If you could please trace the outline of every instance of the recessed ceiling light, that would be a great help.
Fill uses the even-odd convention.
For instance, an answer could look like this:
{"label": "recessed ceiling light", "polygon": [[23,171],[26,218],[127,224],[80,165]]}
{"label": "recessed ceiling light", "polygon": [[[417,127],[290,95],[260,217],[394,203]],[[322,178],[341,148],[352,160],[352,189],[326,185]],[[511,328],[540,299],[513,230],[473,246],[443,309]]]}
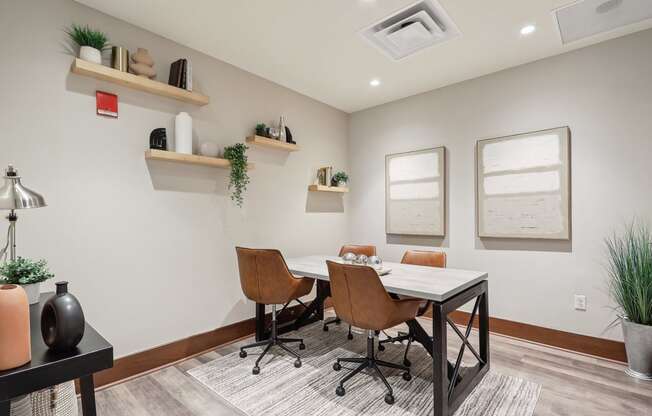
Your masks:
{"label": "recessed ceiling light", "polygon": [[536,31],[536,26],[531,24],[525,25],[527,26],[522,27],[520,31],[521,35],[526,36],[531,34]]}
{"label": "recessed ceiling light", "polygon": [[378,79],[373,79],[368,83],[373,87],[375,87],[380,85],[380,80]]}

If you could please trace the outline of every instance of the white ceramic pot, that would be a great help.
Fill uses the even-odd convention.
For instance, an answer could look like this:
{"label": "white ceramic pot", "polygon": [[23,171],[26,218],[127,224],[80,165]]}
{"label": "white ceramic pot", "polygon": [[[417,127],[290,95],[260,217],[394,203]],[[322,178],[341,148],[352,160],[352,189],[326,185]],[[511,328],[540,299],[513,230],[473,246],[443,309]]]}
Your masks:
{"label": "white ceramic pot", "polygon": [[100,64],[102,63],[101,51],[95,48],[88,46],[81,46],[79,54],[79,58],[93,63]]}
{"label": "white ceramic pot", "polygon": [[185,112],[180,112],[175,119],[175,150],[177,153],[192,154],[192,118]]}
{"label": "white ceramic pot", "polygon": [[218,157],[219,153],[219,148],[217,144],[212,142],[203,142],[200,147],[200,154],[204,156],[211,157]]}
{"label": "white ceramic pot", "polygon": [[337,186],[340,187],[345,187],[347,186],[347,182],[343,181],[339,181],[338,183],[337,181]]}
{"label": "white ceramic pot", "polygon": [[20,285],[25,291],[27,295],[28,299],[30,305],[35,304],[39,302],[40,294],[40,283],[32,283],[34,284]]}

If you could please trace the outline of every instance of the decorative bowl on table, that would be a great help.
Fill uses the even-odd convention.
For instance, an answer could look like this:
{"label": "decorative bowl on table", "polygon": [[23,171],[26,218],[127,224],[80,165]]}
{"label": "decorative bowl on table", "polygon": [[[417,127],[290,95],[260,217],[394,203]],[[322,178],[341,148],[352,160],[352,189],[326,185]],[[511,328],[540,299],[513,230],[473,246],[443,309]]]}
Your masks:
{"label": "decorative bowl on table", "polygon": [[356,255],[350,252],[346,252],[348,253],[344,253],[344,254],[341,258],[344,263],[353,264],[356,259]]}
{"label": "decorative bowl on table", "polygon": [[379,270],[383,268],[383,262],[381,258],[377,256],[370,256],[367,260],[366,264],[371,267],[377,270]]}
{"label": "decorative bowl on table", "polygon": [[365,265],[367,262],[368,258],[366,255],[362,254],[359,254],[355,259],[354,263],[356,264]]}

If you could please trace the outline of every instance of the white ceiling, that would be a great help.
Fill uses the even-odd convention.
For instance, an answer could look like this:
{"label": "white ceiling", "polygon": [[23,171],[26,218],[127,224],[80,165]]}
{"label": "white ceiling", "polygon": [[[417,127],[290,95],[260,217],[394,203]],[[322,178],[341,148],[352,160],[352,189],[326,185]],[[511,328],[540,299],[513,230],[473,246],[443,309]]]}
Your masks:
{"label": "white ceiling", "polygon": [[[400,61],[392,61],[360,37],[358,32],[386,16],[415,2],[407,0],[76,0],[89,6],[229,63],[347,112],[356,111],[603,41],[652,27],[652,19],[562,46],[552,11],[574,0],[439,0],[462,33],[460,37],[424,50]],[[536,32],[526,37],[520,35],[520,28],[526,24],[536,24]],[[371,88],[369,81],[373,78],[381,79],[381,86]]]}

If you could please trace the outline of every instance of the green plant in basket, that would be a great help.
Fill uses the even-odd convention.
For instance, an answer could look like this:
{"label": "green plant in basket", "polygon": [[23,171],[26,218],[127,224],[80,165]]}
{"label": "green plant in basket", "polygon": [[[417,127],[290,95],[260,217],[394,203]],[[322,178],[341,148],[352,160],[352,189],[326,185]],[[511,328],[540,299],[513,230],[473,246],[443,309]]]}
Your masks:
{"label": "green plant in basket", "polygon": [[331,185],[336,186],[343,186],[347,183],[349,179],[348,175],[344,172],[342,171],[338,171],[340,172],[335,173],[332,178],[331,181]]}

